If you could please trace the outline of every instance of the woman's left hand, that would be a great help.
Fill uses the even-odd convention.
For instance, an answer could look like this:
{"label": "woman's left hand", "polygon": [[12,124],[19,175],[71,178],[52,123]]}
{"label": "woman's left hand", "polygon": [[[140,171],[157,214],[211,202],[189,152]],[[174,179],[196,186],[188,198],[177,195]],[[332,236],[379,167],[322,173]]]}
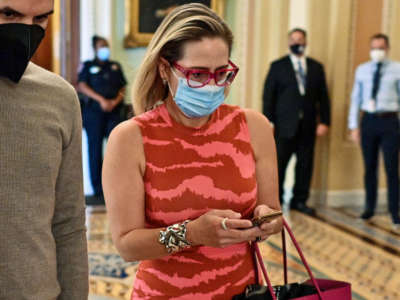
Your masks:
{"label": "woman's left hand", "polygon": [[[282,229],[283,224],[282,219],[283,218],[279,217],[275,219],[274,220],[265,222],[261,225],[258,228],[260,233],[258,238],[257,241],[264,241],[270,236],[274,234],[279,233]],[[264,204],[260,204],[262,205],[258,205],[254,210],[254,214],[253,212],[254,217],[262,216],[272,212],[276,211],[276,209],[273,209],[268,206]]]}

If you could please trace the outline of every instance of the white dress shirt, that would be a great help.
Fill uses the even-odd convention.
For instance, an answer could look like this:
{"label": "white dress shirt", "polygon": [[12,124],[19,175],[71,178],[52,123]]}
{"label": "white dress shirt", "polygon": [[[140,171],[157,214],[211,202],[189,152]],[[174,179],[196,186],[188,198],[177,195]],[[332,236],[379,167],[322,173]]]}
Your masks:
{"label": "white dress shirt", "polygon": [[374,112],[378,113],[383,112],[400,112],[400,63],[385,58],[382,65],[380,85],[375,102],[375,107],[372,111],[369,106],[372,97],[373,79],[377,66],[377,62],[369,61],[358,66],[355,75],[355,79],[352,93],[350,110],[348,120],[348,128],[352,130],[358,128],[359,128],[359,117],[360,111]]}

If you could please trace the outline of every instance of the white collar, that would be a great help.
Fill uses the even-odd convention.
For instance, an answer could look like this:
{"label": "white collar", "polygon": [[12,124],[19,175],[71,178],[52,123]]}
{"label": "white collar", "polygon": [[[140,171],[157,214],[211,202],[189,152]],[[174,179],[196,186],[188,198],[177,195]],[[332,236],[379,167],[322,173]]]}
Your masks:
{"label": "white collar", "polygon": [[289,55],[291,60],[295,62],[301,61],[302,64],[304,61],[304,64],[306,60],[306,56],[304,55],[300,56],[300,57],[292,53]]}

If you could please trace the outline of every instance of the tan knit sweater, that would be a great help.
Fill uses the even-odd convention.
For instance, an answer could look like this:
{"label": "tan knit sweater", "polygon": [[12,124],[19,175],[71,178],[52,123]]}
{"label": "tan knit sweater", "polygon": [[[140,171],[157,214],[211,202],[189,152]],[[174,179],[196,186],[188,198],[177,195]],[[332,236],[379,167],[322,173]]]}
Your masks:
{"label": "tan knit sweater", "polygon": [[30,63],[19,84],[15,84],[6,78],[0,77],[0,300],[17,300],[23,299],[38,300],[50,300],[55,299],[76,300],[87,299],[88,289],[87,247],[85,234],[81,155],[81,118],[79,104],[74,89],[60,77]]}

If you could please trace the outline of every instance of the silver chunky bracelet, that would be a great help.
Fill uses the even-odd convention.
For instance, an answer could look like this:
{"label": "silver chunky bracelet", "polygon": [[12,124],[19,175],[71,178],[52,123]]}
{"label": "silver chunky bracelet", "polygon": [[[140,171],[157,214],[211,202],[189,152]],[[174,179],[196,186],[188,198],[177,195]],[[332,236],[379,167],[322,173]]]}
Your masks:
{"label": "silver chunky bracelet", "polygon": [[186,225],[191,220],[187,220],[182,223],[173,224],[165,229],[160,231],[159,238],[158,240],[160,244],[164,245],[169,253],[174,253],[190,247],[191,245],[186,238]]}

